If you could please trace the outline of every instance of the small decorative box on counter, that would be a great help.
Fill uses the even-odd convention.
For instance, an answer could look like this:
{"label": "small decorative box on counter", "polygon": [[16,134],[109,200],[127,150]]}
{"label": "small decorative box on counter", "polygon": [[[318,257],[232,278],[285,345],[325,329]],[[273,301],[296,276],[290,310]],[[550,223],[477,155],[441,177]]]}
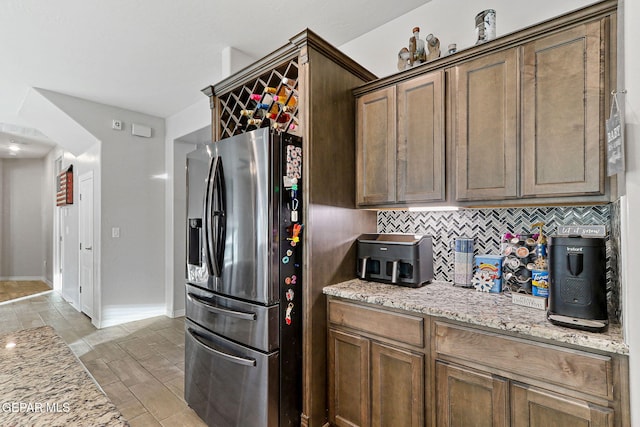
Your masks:
{"label": "small decorative box on counter", "polygon": [[484,292],[500,293],[502,290],[502,270],[503,256],[499,255],[487,255],[479,255],[475,256],[474,265],[473,286],[478,290]]}

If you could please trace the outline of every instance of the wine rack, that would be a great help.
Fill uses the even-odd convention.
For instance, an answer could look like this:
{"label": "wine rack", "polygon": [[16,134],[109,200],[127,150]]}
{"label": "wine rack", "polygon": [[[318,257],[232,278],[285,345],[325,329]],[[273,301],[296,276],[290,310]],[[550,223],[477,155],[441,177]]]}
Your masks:
{"label": "wine rack", "polygon": [[[277,131],[298,134],[299,130],[298,109],[298,64],[297,58],[273,68],[256,78],[224,94],[218,95],[219,109],[220,139],[243,133],[257,128],[271,126]],[[275,89],[275,94],[264,92],[268,88]],[[260,95],[260,100],[252,100],[252,95]],[[268,104],[266,108],[259,108],[259,104]],[[261,120],[256,123],[252,119]],[[282,81],[286,78],[287,84]],[[280,98],[277,103],[275,98]]]}

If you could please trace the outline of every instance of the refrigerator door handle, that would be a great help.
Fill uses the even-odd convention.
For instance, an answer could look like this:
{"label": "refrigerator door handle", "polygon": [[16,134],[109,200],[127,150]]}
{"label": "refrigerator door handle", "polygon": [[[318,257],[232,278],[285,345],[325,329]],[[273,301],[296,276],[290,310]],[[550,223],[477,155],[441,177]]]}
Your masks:
{"label": "refrigerator door handle", "polygon": [[192,293],[187,293],[187,298],[188,298],[195,303],[206,307],[210,311],[218,313],[226,316],[233,317],[245,320],[255,321],[257,317],[256,313],[239,311],[229,309],[221,307],[199,297]]}
{"label": "refrigerator door handle", "polygon": [[213,174],[211,195],[210,204],[210,211],[211,219],[215,224],[209,234],[212,238],[211,244],[212,252],[212,262],[216,277],[220,277],[224,258],[224,253],[226,234],[226,200],[224,174],[222,162],[222,158],[218,156],[213,167]]}
{"label": "refrigerator door handle", "polygon": [[191,337],[195,340],[196,343],[207,351],[213,354],[224,358],[234,363],[239,364],[246,366],[256,366],[256,360],[254,359],[241,357],[232,355],[227,353],[213,348],[208,345],[205,341],[204,337],[202,337],[193,330],[189,328],[187,331]]}
{"label": "refrigerator door handle", "polygon": [[212,261],[211,250],[212,245],[211,236],[211,217],[210,213],[211,207],[211,178],[216,159],[212,158],[210,162],[208,175],[207,174],[203,206],[204,206],[203,219],[203,225],[202,223],[204,238],[203,238],[205,258],[208,271],[210,275],[215,275],[214,266]]}

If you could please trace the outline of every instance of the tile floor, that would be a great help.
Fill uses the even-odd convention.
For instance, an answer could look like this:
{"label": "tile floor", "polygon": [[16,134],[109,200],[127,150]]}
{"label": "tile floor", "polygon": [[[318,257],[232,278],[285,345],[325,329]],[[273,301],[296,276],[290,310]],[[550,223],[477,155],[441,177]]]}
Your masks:
{"label": "tile floor", "polygon": [[184,318],[172,319],[163,316],[97,330],[87,317],[70,306],[58,293],[50,292],[48,294],[0,305],[0,333],[46,325],[52,326],[80,359],[113,402],[133,427],[150,426],[206,426],[186,404],[183,397],[184,363]]}

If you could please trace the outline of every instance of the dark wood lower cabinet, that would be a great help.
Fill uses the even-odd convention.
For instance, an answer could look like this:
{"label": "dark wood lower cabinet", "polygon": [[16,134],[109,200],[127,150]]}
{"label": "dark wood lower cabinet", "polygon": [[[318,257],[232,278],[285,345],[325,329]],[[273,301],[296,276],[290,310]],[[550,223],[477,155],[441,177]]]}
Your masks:
{"label": "dark wood lower cabinet", "polygon": [[330,420],[333,426],[415,427],[424,426],[424,386],[425,382],[424,355],[390,346],[358,336],[331,329],[329,333],[329,360],[330,374],[329,381]]}
{"label": "dark wood lower cabinet", "polygon": [[515,383],[511,384],[511,397],[512,427],[565,427],[569,426],[576,427],[614,427],[614,413],[612,409],[598,406],[588,402],[567,397],[525,385]]}
{"label": "dark wood lower cabinet", "polygon": [[375,342],[371,342],[371,423],[372,427],[393,426],[419,427],[424,425],[424,356]]}
{"label": "dark wood lower cabinet", "polygon": [[504,427],[508,426],[508,380],[483,372],[471,370],[437,361],[436,368],[437,426],[450,427]]}
{"label": "dark wood lower cabinet", "polygon": [[329,419],[332,426],[400,427],[630,427],[628,377],[628,358],[622,355],[579,349],[478,328],[439,318],[331,297],[328,302]]}
{"label": "dark wood lower cabinet", "polygon": [[331,424],[340,427],[347,426],[369,426],[369,339],[329,329],[329,415]]}

